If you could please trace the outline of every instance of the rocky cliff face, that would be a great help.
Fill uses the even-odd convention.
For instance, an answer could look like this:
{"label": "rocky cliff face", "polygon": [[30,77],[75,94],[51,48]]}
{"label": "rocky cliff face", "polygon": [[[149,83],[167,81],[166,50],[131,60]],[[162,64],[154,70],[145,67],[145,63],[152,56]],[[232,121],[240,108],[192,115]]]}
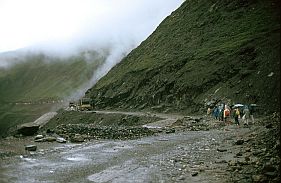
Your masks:
{"label": "rocky cliff face", "polygon": [[144,109],[172,112],[193,112],[202,109],[207,102],[215,103],[221,100],[225,102],[257,103],[267,111],[272,112],[280,109],[280,24],[279,1],[245,0],[214,0],[210,1],[196,0],[184,1],[182,6],[165,19],[148,39],[144,41],[117,65],[91,89],[87,93],[95,102],[96,108]]}

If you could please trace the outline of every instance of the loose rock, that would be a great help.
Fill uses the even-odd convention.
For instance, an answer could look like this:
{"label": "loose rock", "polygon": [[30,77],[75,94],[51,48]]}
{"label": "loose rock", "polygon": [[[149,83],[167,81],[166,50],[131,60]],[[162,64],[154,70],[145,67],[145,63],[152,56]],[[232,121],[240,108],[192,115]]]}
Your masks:
{"label": "loose rock", "polygon": [[235,145],[242,145],[244,142],[244,140],[242,139],[238,139],[235,143]]}
{"label": "loose rock", "polygon": [[26,145],[25,148],[25,150],[30,151],[36,151],[37,150],[37,146],[35,145]]}
{"label": "loose rock", "polygon": [[228,150],[224,148],[217,148],[217,151],[222,152],[226,152]]}
{"label": "loose rock", "polygon": [[56,141],[60,143],[66,143],[66,139],[62,138],[63,137],[60,137],[56,138]]}

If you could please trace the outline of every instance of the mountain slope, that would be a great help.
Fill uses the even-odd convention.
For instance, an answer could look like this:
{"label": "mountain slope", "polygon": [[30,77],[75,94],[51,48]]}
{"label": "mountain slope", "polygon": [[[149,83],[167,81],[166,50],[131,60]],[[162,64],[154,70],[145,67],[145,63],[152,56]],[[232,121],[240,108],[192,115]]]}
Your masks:
{"label": "mountain slope", "polygon": [[100,65],[104,62],[105,58],[99,56],[93,53],[92,58],[94,60],[88,61],[82,54],[68,58],[69,59],[52,58],[41,54],[35,54],[24,57],[21,62],[7,68],[0,68],[0,136],[9,129],[9,128],[19,124],[33,121],[45,113],[55,109],[57,105],[62,105],[61,101],[67,98],[90,81],[93,75]]}
{"label": "mountain slope", "polygon": [[87,93],[95,102],[97,108],[147,109],[156,109],[160,111],[191,112],[197,111],[203,108],[207,101],[220,101],[232,103],[238,102],[247,103],[256,103],[262,106],[265,110],[270,112],[279,110],[280,95],[280,15],[278,7],[281,4],[277,1],[247,0],[215,0],[211,1],[195,0],[184,1],[181,7],[174,12],[161,23],[154,33],[137,48],[128,55],[92,88]]}
{"label": "mountain slope", "polygon": [[[22,101],[27,102],[35,101],[40,100],[57,99],[61,99],[67,96],[76,89],[84,83],[90,80],[92,76],[95,69],[101,64],[102,60],[97,58],[95,62],[87,62],[84,58],[80,57],[74,57],[70,58],[66,61],[55,59],[49,58],[44,55],[32,55],[25,59],[28,60],[23,62],[15,65],[8,69],[2,69],[0,79],[0,95],[2,100],[9,102],[17,101],[18,102]],[[48,59],[48,62],[44,61]]]}

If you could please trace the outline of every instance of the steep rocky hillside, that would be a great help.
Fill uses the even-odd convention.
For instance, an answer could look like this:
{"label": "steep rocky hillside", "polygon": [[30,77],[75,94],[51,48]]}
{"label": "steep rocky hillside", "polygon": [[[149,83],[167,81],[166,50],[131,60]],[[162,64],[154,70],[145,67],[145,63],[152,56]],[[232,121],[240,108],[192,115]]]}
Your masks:
{"label": "steep rocky hillside", "polygon": [[209,101],[215,101],[251,103],[256,103],[269,112],[280,110],[280,16],[279,9],[280,5],[279,1],[247,0],[213,0],[209,1],[197,0],[186,0],[182,6],[165,19],[148,39],[144,41],[117,65],[91,89],[87,93],[95,102],[97,108],[108,108],[156,110],[170,112],[194,112],[204,108],[205,104]]}

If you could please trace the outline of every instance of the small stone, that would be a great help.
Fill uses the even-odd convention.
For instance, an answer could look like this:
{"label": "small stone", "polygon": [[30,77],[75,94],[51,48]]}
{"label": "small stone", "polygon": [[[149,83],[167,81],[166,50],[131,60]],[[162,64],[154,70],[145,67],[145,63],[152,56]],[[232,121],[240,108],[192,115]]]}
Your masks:
{"label": "small stone", "polygon": [[48,142],[52,142],[56,141],[56,138],[54,137],[48,136],[50,137],[45,137],[45,140]]}
{"label": "small stone", "polygon": [[274,74],[274,72],[272,72],[268,74],[268,77],[272,77]]}
{"label": "small stone", "polygon": [[266,128],[272,128],[273,126],[271,123],[269,124],[268,125],[267,123]]}
{"label": "small stone", "polygon": [[227,163],[227,161],[225,160],[218,160],[216,161],[214,162],[219,164],[222,163]]}
{"label": "small stone", "polygon": [[244,142],[244,140],[242,139],[238,139],[235,143],[235,145],[242,145]]}
{"label": "small stone", "polygon": [[273,178],[277,176],[277,173],[275,172],[266,172],[263,174],[269,177]]}
{"label": "small stone", "polygon": [[179,180],[185,180],[185,178],[182,174],[178,179]]}
{"label": "small stone", "polygon": [[228,165],[231,166],[236,166],[237,165],[237,161],[233,160],[229,160],[231,161],[228,161]]}
{"label": "small stone", "polygon": [[44,138],[40,139],[37,139],[33,141],[35,142],[45,142],[47,140]]}
{"label": "small stone", "polygon": [[250,161],[250,157],[246,156],[245,159],[245,161],[249,162]]}
{"label": "small stone", "polygon": [[261,150],[257,150],[253,152],[253,155],[256,156],[264,152]]}
{"label": "small stone", "polygon": [[44,136],[42,135],[36,135],[35,138],[35,140],[44,138]]}
{"label": "small stone", "polygon": [[56,140],[57,142],[62,143],[66,143],[66,139],[65,139],[61,137],[57,137]]}
{"label": "small stone", "polygon": [[36,145],[26,145],[25,148],[25,150],[30,151],[36,151],[37,147]]}
{"label": "small stone", "polygon": [[262,175],[253,175],[252,178],[253,182],[263,182],[264,180],[264,176]]}
{"label": "small stone", "polygon": [[264,164],[263,171],[264,172],[273,172],[277,169],[272,165],[270,164],[266,164],[265,166]]}
{"label": "small stone", "polygon": [[241,165],[247,165],[250,164],[246,161],[242,160],[238,160],[238,164]]}
{"label": "small stone", "polygon": [[194,176],[197,176],[198,174],[198,172],[195,172],[190,175]]}
{"label": "small stone", "polygon": [[243,153],[239,152],[235,155],[238,156],[242,156],[242,154]]}
{"label": "small stone", "polygon": [[228,150],[224,148],[217,148],[217,151],[222,152],[226,152]]}

